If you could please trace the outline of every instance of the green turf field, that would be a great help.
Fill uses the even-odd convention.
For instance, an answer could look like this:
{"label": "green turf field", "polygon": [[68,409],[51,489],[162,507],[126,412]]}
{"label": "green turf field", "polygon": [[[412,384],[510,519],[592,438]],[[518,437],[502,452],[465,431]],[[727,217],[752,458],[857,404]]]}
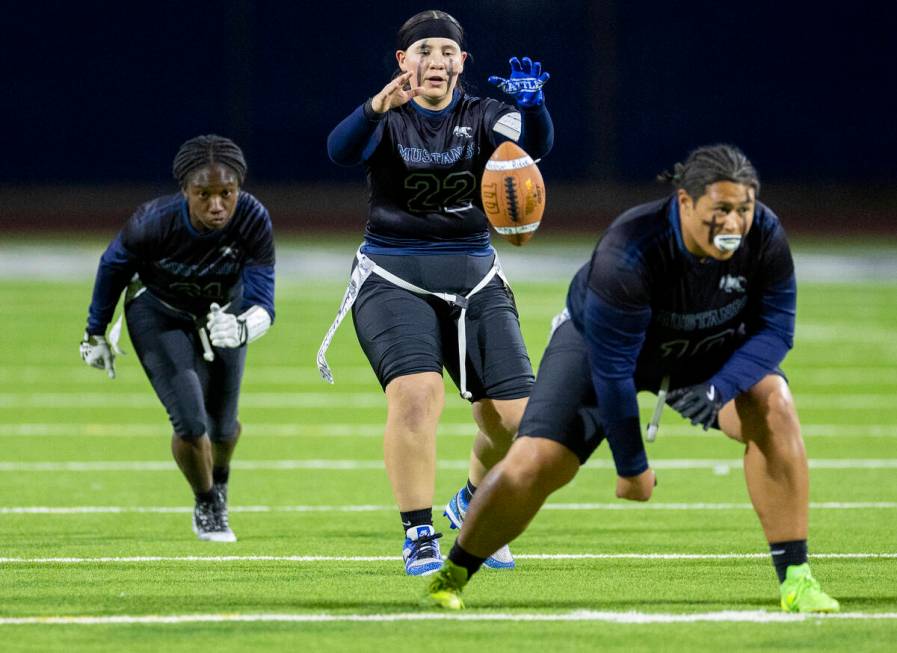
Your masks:
{"label": "green turf field", "polygon": [[[250,347],[241,412],[244,429],[231,480],[231,523],[240,540],[235,544],[198,543],[190,530],[191,495],[168,453],[170,427],[133,354],[120,359],[115,382],[81,364],[76,351],[92,283],[91,274],[46,281],[0,280],[5,330],[0,362],[0,645],[2,651],[360,650],[604,650],[895,650],[897,646],[897,282],[801,283],[796,346],[785,365],[795,393],[811,463],[811,551],[815,575],[842,604],[841,617],[798,619],[777,612],[777,588],[762,532],[747,499],[736,442],[691,428],[668,410],[649,453],[660,483],[650,504],[629,504],[613,499],[614,476],[608,451],[602,447],[575,481],[556,495],[512,548],[519,560],[516,572],[481,571],[465,594],[469,610],[459,615],[430,614],[417,607],[424,581],[403,576],[401,529],[381,461],[381,432],[386,405],[348,324],[339,332],[328,356],[337,380],[333,387],[319,381],[313,357],[343,290],[340,280],[278,277],[278,320],[270,334]],[[438,505],[463,484],[472,432],[469,408],[451,387],[439,437]],[[549,319],[562,305],[566,281],[514,283],[526,338],[536,363],[544,347]],[[438,509],[444,554],[454,539]],[[649,415],[653,398],[645,396],[642,409]]]}

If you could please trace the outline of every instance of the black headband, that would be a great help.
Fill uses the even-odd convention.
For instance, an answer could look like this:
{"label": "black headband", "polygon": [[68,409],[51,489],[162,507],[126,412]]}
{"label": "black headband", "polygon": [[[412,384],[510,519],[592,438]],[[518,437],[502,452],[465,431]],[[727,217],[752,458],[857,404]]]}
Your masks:
{"label": "black headband", "polygon": [[405,34],[401,35],[401,39],[398,45],[399,50],[406,51],[413,43],[426,38],[446,38],[455,41],[461,48],[463,36],[460,26],[455,22],[441,18],[432,18],[419,23],[410,29]]}

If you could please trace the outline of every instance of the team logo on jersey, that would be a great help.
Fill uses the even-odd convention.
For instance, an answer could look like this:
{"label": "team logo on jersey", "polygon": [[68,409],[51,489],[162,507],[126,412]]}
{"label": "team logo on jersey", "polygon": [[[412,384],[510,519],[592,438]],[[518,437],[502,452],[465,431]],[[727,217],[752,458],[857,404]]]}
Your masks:
{"label": "team logo on jersey", "polygon": [[230,246],[222,246],[219,251],[221,258],[228,257],[233,258],[237,258],[237,249]]}
{"label": "team logo on jersey", "polygon": [[472,127],[466,126],[455,126],[453,130],[453,136],[456,137],[468,138],[472,138]]}
{"label": "team logo on jersey", "polygon": [[746,277],[742,276],[724,275],[720,280],[719,288],[728,293],[738,292],[743,293],[745,292]]}

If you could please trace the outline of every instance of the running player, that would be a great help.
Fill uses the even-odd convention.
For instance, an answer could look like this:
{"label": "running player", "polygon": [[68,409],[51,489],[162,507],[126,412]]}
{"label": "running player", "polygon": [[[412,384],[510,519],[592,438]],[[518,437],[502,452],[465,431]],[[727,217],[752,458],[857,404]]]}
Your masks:
{"label": "running player", "polygon": [[[545,156],[553,143],[553,128],[541,88],[548,78],[537,61],[512,59],[510,78],[491,77],[489,81],[515,97],[516,106],[468,95],[459,82],[467,57],[462,26],[443,11],[424,11],[408,19],[398,32],[398,75],[339,124],[328,137],[328,154],[337,165],[364,164],[370,189],[370,205],[365,234],[341,309],[320,350],[317,361],[324,377],[333,380],[323,355],[340,321],[351,307],[358,339],[386,395],[388,411],[384,442],[385,463],[403,524],[405,569],[408,575],[424,575],[439,569],[441,558],[432,516],[435,475],[435,432],[444,403],[443,368],[447,369],[463,396],[470,401],[477,428],[467,483],[451,500],[444,511],[452,527],[460,527],[471,496],[488,469],[504,456],[517,429],[534,378],[521,333],[514,301],[490,243],[489,226],[479,199],[479,182],[488,158],[502,141],[516,141],[534,158]],[[513,559],[506,547],[496,547],[485,563],[494,568],[513,568]]]}
{"label": "running player", "polygon": [[201,540],[229,542],[237,540],[228,521],[227,492],[230,460],[239,437],[238,400],[248,344],[265,334],[274,319],[274,250],[271,223],[267,210],[256,198],[241,189],[247,168],[242,151],[229,139],[208,134],[184,142],[173,161],[173,173],[181,192],[142,204],[101,256],[80,355],[87,364],[104,370],[114,379],[118,329],[113,327],[108,342],[105,335],[121,293],[126,286],[125,311],[129,334],[141,363],[173,426],[172,454],[194,493],[193,530]]}
{"label": "running player", "polygon": [[599,241],[592,258],[572,279],[565,311],[557,318],[517,440],[506,457],[485,477],[447,562],[429,586],[429,601],[446,608],[462,608],[461,590],[489,552],[519,536],[550,494],[570,481],[603,439],[607,439],[617,468],[617,497],[643,501],[650,499],[655,482],[641,438],[636,392],[669,386],[668,404],[702,429],[716,428],[745,445],[744,467],[749,493],[767,539],[781,586],[781,606],[788,612],[833,612],[839,603],[820,590],[807,565],[808,501],[808,466],[796,411],[785,377],[778,367],[792,345],[795,319],[796,287],[791,253],[777,216],[757,199],[759,181],[753,166],[739,149],[724,144],[699,148],[667,175],[676,192],[669,198],[632,208],[617,219]]}

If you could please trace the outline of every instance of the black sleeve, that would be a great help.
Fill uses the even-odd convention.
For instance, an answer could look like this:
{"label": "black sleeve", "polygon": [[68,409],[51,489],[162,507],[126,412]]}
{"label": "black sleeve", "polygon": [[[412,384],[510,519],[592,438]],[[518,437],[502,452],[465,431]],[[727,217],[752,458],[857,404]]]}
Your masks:
{"label": "black sleeve", "polygon": [[370,99],[356,109],[335,127],[328,137],[327,144],[328,156],[337,165],[350,166],[358,164],[370,157],[382,137],[386,114],[380,114],[373,111]]}
{"label": "black sleeve", "polygon": [[247,238],[249,256],[242,273],[243,289],[243,311],[254,305],[260,306],[266,310],[273,321],[275,317],[274,298],[275,277],[274,273],[275,255],[273,232],[270,216],[264,206],[256,202],[252,227]]}

